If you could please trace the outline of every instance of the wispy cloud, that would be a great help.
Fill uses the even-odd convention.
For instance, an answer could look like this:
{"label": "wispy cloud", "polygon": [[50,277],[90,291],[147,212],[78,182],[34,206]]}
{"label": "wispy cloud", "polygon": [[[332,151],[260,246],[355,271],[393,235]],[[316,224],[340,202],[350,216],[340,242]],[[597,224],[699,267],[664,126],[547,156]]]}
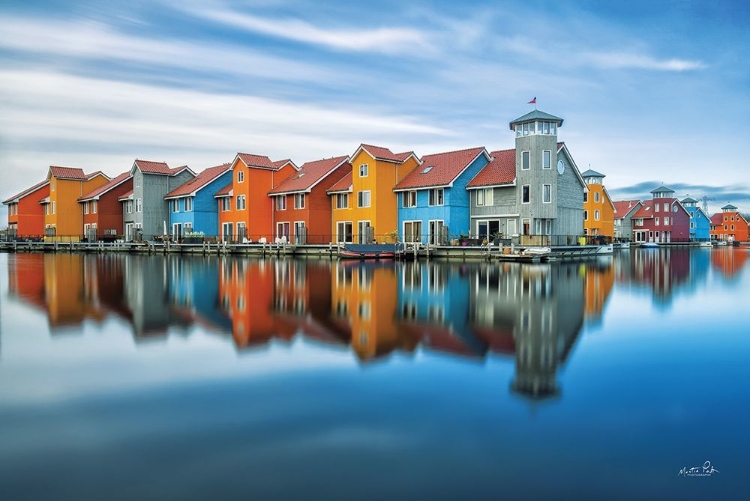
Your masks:
{"label": "wispy cloud", "polygon": [[297,18],[275,18],[258,16],[225,9],[184,7],[184,11],[202,19],[260,34],[328,48],[341,51],[364,52],[376,52],[390,54],[418,54],[432,51],[433,47],[426,32],[413,28],[385,27],[370,29],[346,29],[335,27],[321,27]]}
{"label": "wispy cloud", "polygon": [[735,184],[719,186],[705,184],[676,182],[672,183],[655,180],[639,182],[635,184],[609,190],[613,197],[619,199],[650,199],[652,190],[663,184],[675,191],[675,196],[680,199],[690,197],[701,200],[706,197],[711,211],[716,212],[718,208],[730,202],[738,206],[743,210],[750,209],[750,186],[741,184]]}
{"label": "wispy cloud", "polygon": [[578,56],[573,56],[582,64],[589,64],[596,67],[610,69],[637,69],[663,71],[674,71],[678,72],[705,69],[706,65],[700,61],[678,59],[674,58],[668,59],[660,59],[644,54],[621,52],[602,52],[600,53],[585,53]]}

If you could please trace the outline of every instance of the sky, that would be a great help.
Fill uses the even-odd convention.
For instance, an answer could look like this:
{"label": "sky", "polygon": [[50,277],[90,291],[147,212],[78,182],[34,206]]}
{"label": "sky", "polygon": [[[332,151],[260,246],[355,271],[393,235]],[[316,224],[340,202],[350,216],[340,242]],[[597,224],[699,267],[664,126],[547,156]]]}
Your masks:
{"label": "sky", "polygon": [[[562,2],[448,1],[240,1],[4,1],[0,6],[0,199],[4,199],[45,178],[50,165],[64,165],[116,175],[129,169],[135,158],[169,162],[170,166],[188,165],[196,171],[232,160],[238,151],[291,159],[296,163],[353,153],[362,142],[421,155],[485,145],[489,151],[515,146],[508,123],[534,108],[527,102],[536,96],[537,108],[565,119],[558,138],[565,141],[580,171],[591,168],[606,175],[604,182],[614,199],[649,198],[651,189],[665,183],[680,197],[710,197],[710,213],[729,202],[750,213],[750,173],[744,127],[750,114],[750,67],[745,59],[750,45],[750,2],[658,1],[605,2],[580,0]],[[0,227],[8,220],[3,206]]]}

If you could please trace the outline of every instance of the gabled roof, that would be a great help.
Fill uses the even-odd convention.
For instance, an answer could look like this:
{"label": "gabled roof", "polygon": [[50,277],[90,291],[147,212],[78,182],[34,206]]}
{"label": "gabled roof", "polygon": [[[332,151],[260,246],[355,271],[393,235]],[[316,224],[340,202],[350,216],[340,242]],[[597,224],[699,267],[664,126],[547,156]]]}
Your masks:
{"label": "gabled roof", "polygon": [[[348,161],[348,156],[337,157],[308,162],[302,165],[298,173],[289,177],[269,192],[269,195],[274,195],[290,193],[310,192],[312,188],[325,179],[337,169]],[[347,173],[351,175],[351,167]],[[335,179],[336,182],[341,179]]]}
{"label": "gabled roof", "polygon": [[408,158],[412,156],[419,162],[419,158],[412,151],[395,154],[388,148],[371,145],[362,143],[350,158],[354,158],[363,150],[369,154],[373,159],[394,163],[404,163]]}
{"label": "gabled roof", "polygon": [[663,185],[651,191],[650,193],[654,194],[659,193],[674,193],[674,190],[671,189]]}
{"label": "gabled roof", "polygon": [[2,202],[4,204],[17,203],[23,198],[32,194],[33,193],[46,186],[49,185],[49,180],[44,180],[21,192],[9,198]]}
{"label": "gabled roof", "polygon": [[74,168],[58,166],[50,166],[47,179],[49,179],[54,176],[56,179],[77,180],[87,180],[87,177],[82,168]]}
{"label": "gabled roof", "polygon": [[642,202],[642,206],[632,217],[636,219],[646,219],[654,217],[653,207],[654,199],[648,200]]}
{"label": "gabled roof", "polygon": [[603,192],[611,207],[614,209],[614,203],[606,187],[604,185],[603,188]]}
{"label": "gabled roof", "polygon": [[219,198],[228,197],[232,195],[233,193],[233,184],[231,181],[228,185],[221,189],[217,191],[215,195],[214,194],[214,198]]}
{"label": "gabled roof", "polygon": [[580,171],[577,166],[565,143],[563,142],[558,142],[557,145],[558,150],[557,151],[558,155],[562,151],[568,159],[572,166],[576,177],[584,189],[584,191],[587,191],[587,186],[581,175]]}
{"label": "gabled roof", "polygon": [[529,122],[538,120],[553,121],[557,122],[558,126],[562,125],[563,119],[539,110],[534,110],[510,122],[510,129],[513,130],[515,125],[519,123]]}
{"label": "gabled roof", "polygon": [[105,177],[108,181],[112,179],[107,175],[105,174],[101,171],[97,171],[86,175],[86,180],[90,180],[96,177],[100,176]]}
{"label": "gabled roof", "polygon": [[141,172],[145,173],[154,174],[171,175],[172,171],[166,162],[156,162],[138,159],[134,160],[134,167],[137,167]]}
{"label": "gabled roof", "polygon": [[617,201],[613,202],[615,210],[615,218],[624,218],[631,212],[642,204],[640,200],[625,200],[623,201]]}
{"label": "gabled roof", "polygon": [[722,213],[715,213],[711,218],[711,224],[718,225],[722,225],[723,223],[723,217]]}
{"label": "gabled roof", "polygon": [[119,200],[118,201],[128,200],[133,198],[133,190],[130,190],[117,199]]}
{"label": "gabled roof", "polygon": [[226,163],[218,166],[208,168],[170,192],[164,197],[165,199],[176,198],[187,196],[194,196],[197,192],[216,179],[231,169],[231,163]]}
{"label": "gabled roof", "polygon": [[352,173],[350,172],[327,190],[327,193],[332,194],[330,193],[352,192]]}
{"label": "gabled roof", "polygon": [[269,157],[260,155],[244,153],[239,152],[232,163],[233,166],[237,160],[241,160],[248,168],[253,168],[277,171],[284,167],[286,164],[291,164],[294,169],[298,171],[298,167],[289,159],[280,160],[274,162]]}
{"label": "gabled roof", "polygon": [[98,200],[100,196],[120,185],[130,179],[131,179],[130,171],[119,174],[113,179],[101,186],[95,189],[84,196],[79,198],[78,201],[81,202],[91,200]]}
{"label": "gabled roof", "polygon": [[467,188],[473,188],[489,186],[493,186],[512,185],[515,180],[515,164],[516,160],[515,155],[515,149],[494,151],[490,153],[492,160],[467,184]]}
{"label": "gabled roof", "polygon": [[48,196],[46,197],[41,199],[38,203],[43,205],[45,204],[49,204],[50,202],[50,197]]}
{"label": "gabled roof", "polygon": [[591,169],[587,170],[580,175],[584,178],[591,177],[602,178],[606,177],[605,175]]}
{"label": "gabled roof", "polygon": [[433,187],[450,186],[479,156],[483,155],[489,160],[493,159],[483,146],[469,149],[422,156],[422,165],[412,170],[407,176],[395,186],[394,191],[398,191]]}

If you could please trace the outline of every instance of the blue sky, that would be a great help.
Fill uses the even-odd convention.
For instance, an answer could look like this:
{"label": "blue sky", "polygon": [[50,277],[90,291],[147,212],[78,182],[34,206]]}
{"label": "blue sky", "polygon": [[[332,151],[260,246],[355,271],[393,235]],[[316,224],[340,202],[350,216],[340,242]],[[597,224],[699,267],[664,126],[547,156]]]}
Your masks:
{"label": "blue sky", "polygon": [[247,1],[243,2],[137,1],[121,2],[3,2],[0,8],[0,199],[43,179],[51,163],[115,174],[128,169],[136,157],[201,169],[231,160],[237,151],[264,154],[276,159],[291,157],[297,164],[324,157],[351,154],[361,142],[372,142],[398,151],[413,150],[419,155],[481,145],[491,150],[514,147],[508,122],[530,110],[527,100],[538,97],[538,108],[566,119],[560,133],[582,171],[590,167],[607,175],[604,181],[615,198],[649,196],[647,187],[665,183],[682,196],[714,196],[711,212],[729,201],[750,213],[750,181],[745,128],[750,110],[750,67],[745,60],[750,44],[750,5],[745,1],[712,3],[683,1],[613,3],[593,1],[549,2],[359,2]]}

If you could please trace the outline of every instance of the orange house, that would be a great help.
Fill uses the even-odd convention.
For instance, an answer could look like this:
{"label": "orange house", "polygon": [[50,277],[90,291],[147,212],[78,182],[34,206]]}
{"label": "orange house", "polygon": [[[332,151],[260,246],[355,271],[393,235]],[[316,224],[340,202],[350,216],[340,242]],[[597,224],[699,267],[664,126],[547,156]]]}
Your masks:
{"label": "orange house", "polygon": [[334,241],[348,243],[368,244],[374,241],[381,242],[394,241],[398,228],[398,195],[392,191],[396,185],[416,167],[420,165],[420,161],[413,152],[407,152],[395,154],[386,148],[365,144],[361,144],[350,158],[351,174],[333,186],[328,192],[331,196],[332,216],[332,234],[335,235]]}
{"label": "orange house", "polygon": [[614,219],[615,207],[609,194],[603,184],[603,179],[605,175],[590,169],[581,174],[589,191],[584,193],[584,234],[589,235],[599,235],[603,236],[614,237]]}
{"label": "orange house", "polygon": [[48,175],[50,194],[48,198],[42,201],[45,206],[45,237],[51,241],[58,240],[75,241],[79,240],[83,232],[83,207],[78,203],[78,199],[95,189],[109,182],[110,178],[100,171],[90,174],[85,174],[82,169],[56,166],[51,166]]}
{"label": "orange house", "polygon": [[88,193],[78,200],[82,207],[83,215],[83,234],[95,239],[108,238],[113,240],[124,232],[122,203],[118,199],[133,189],[133,179],[129,171],[121,174],[110,181]]}
{"label": "orange house", "polygon": [[218,201],[220,237],[224,241],[257,241],[263,238],[270,242],[275,232],[273,201],[267,196],[270,191],[298,170],[297,166],[288,159],[273,162],[266,156],[238,153],[232,163],[233,180],[231,184],[218,191],[215,197]]}
{"label": "orange house", "polygon": [[11,236],[23,237],[40,236],[44,235],[44,207],[40,202],[49,196],[49,180],[45,180],[11,197],[3,202],[8,208],[8,226]]}
{"label": "orange house", "polygon": [[747,218],[739,212],[737,207],[731,204],[726,204],[722,209],[722,213],[717,213],[712,216],[710,230],[711,240],[717,240],[730,242],[745,242],[750,241],[748,237],[748,228],[749,224]]}
{"label": "orange house", "polygon": [[275,237],[285,239],[296,244],[325,244],[331,242],[331,204],[326,191],[352,171],[346,156],[332,158],[304,163],[295,175],[289,177],[269,192],[274,202]]}

